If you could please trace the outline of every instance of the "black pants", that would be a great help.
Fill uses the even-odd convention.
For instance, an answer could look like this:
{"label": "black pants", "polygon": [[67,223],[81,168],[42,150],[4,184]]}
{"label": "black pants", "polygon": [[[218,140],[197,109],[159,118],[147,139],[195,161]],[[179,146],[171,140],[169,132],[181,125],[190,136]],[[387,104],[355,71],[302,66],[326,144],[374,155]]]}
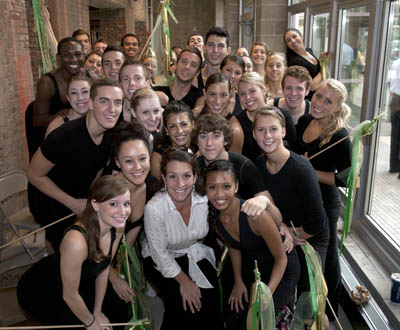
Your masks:
{"label": "black pants", "polygon": [[[155,264],[150,257],[146,257],[143,262],[146,278],[150,280],[157,288],[164,303],[165,310],[161,330],[223,330],[224,328],[219,302],[219,295],[216,271],[207,259],[200,260],[197,264],[203,273],[207,278],[213,287],[212,289],[204,289],[200,288],[201,292],[201,308],[199,312],[192,313],[188,307],[186,311],[183,308],[182,297],[180,293],[180,285],[174,278],[164,278],[160,272],[155,269]],[[188,259],[186,255],[175,259],[184,273],[188,274]]]}
{"label": "black pants", "polygon": [[389,172],[400,172],[400,96],[395,94],[394,95],[391,102],[391,130],[390,153],[390,165]]}

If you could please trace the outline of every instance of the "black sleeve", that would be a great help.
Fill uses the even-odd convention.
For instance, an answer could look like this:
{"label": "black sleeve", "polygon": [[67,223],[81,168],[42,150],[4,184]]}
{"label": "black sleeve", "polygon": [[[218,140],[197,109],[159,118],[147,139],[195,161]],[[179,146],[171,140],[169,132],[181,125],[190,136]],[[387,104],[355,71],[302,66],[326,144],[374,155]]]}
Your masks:
{"label": "black sleeve", "polygon": [[294,123],[290,114],[286,109],[282,109],[280,108],[285,118],[286,124],[285,129],[286,127],[286,135],[284,139],[287,143],[287,148],[292,151],[294,147],[296,142],[296,129]]}
{"label": "black sleeve", "polygon": [[68,146],[68,135],[62,126],[61,126],[50,133],[41,145],[40,149],[45,158],[54,164],[61,163],[65,153],[65,146]]}
{"label": "black sleeve", "polygon": [[302,199],[304,214],[304,222],[303,228],[305,232],[311,235],[316,235],[326,229],[327,223],[327,217],[323,205],[322,197],[318,181],[314,170],[311,165],[305,164],[298,164],[295,178],[293,179],[298,182],[293,182],[293,187],[296,187],[298,197]]}
{"label": "black sleeve", "polygon": [[261,174],[258,169],[253,162],[249,159],[248,159],[243,163],[240,175],[243,181],[244,182],[251,187],[251,192],[252,190],[253,195],[255,195],[265,190],[264,185]]}
{"label": "black sleeve", "polygon": [[[344,187],[346,186],[348,174],[351,166],[352,149],[352,145],[349,137],[344,140],[336,145],[334,146],[337,158],[335,156],[336,163],[336,167],[337,171],[335,174],[335,185],[339,187]],[[348,131],[345,129],[341,129],[335,137],[333,143],[349,135]]]}

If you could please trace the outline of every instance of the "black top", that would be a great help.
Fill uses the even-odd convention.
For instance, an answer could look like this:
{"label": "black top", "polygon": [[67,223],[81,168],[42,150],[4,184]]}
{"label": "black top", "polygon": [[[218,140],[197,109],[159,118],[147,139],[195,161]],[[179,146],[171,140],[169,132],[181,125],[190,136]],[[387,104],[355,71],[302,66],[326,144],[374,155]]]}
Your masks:
{"label": "black top", "polygon": [[264,154],[257,159],[257,165],[263,177],[265,189],[270,192],[275,203],[282,215],[284,223],[291,228],[291,220],[296,227],[303,226],[304,231],[309,234],[314,236],[307,240],[311,243],[319,242],[329,229],[326,214],[323,205],[322,198],[317,178],[314,169],[307,160],[293,152],[290,152],[290,156],[278,173],[274,174],[269,173],[266,167],[266,162],[267,158]]}
{"label": "black top", "polygon": [[[241,198],[246,200],[252,198],[257,194],[265,190],[262,180],[260,180],[261,175],[258,169],[251,160],[241,154],[236,153],[232,152],[228,152],[228,157],[230,162],[233,163],[236,176],[239,182],[238,195]],[[203,156],[197,157],[197,161],[199,165],[200,173],[204,173],[206,166],[205,161]]]}
{"label": "black top", "polygon": [[238,93],[235,93],[235,105],[234,110],[232,114],[234,115],[232,116],[235,116],[242,112],[243,110],[243,109],[241,105],[240,100]]}
{"label": "black top", "polygon": [[[25,116],[25,124],[29,155],[29,159],[31,159],[33,155],[43,141],[45,136],[46,127],[38,127],[33,124],[34,106],[34,100],[29,105],[26,111]],[[49,111],[49,115],[53,115],[57,114],[60,110],[64,109],[68,109],[71,107],[69,103],[70,102],[64,103],[63,102],[60,95],[60,91],[58,87],[57,81],[52,73],[47,73],[46,76],[49,77],[53,84],[55,92],[50,101]]]}
{"label": "black top", "polygon": [[[262,152],[256,141],[253,136],[253,125],[252,121],[248,118],[247,114],[247,110],[243,110],[241,113],[236,116],[242,128],[244,135],[244,139],[243,143],[242,154],[251,160],[255,163],[258,157]],[[288,149],[292,149],[295,143],[296,139],[296,132],[294,124],[290,114],[287,110],[281,109],[286,121],[286,134],[284,140],[286,145]]]}
{"label": "black top", "polygon": [[[307,99],[305,99],[305,110],[304,115],[309,114],[310,110],[310,101]],[[282,97],[278,97],[273,99],[274,103],[273,104],[274,106],[279,108],[282,109],[284,109],[279,107],[279,102],[281,98]]]}
{"label": "black top", "polygon": [[202,71],[200,69],[198,76],[197,75],[198,87],[197,87],[200,91],[204,91],[202,90],[205,89],[205,87],[202,75]]}
{"label": "black top", "polygon": [[[306,51],[312,55],[317,61],[317,64],[313,64],[303,57],[292,51],[291,50],[290,55],[288,58],[288,66],[291,66],[296,65],[301,66],[307,69],[312,79],[317,76],[317,75],[320,71],[320,64],[319,60],[313,53],[312,49],[310,48],[306,48]],[[314,91],[310,91],[308,95],[305,97],[309,100],[311,100],[314,93]]]}
{"label": "black top", "polygon": [[[81,276],[81,280],[92,279],[94,278],[110,264],[112,255],[112,249],[116,236],[116,231],[113,226],[111,229],[111,238],[109,250],[105,258],[98,262],[94,260],[87,259],[83,262],[82,267]],[[82,227],[78,225],[71,225],[67,231],[72,230],[78,230],[87,240],[87,235],[86,230]]]}
{"label": "black top", "polygon": [[[48,174],[48,177],[63,191],[75,198],[87,198],[89,189],[99,170],[103,168],[106,164],[110,154],[111,136],[106,131],[100,145],[96,145],[91,138],[86,126],[86,116],[66,123],[50,133],[40,148],[45,158],[55,165]],[[43,220],[53,221],[71,213],[69,209],[62,204],[39,191],[35,195],[35,204],[38,220]]]}
{"label": "black top", "polygon": [[[310,161],[314,169],[327,172],[335,172],[335,182],[336,186],[344,187],[346,185],[348,173],[351,166],[351,142],[349,137],[347,139],[328,149],[319,155],[312,159]],[[310,157],[322,150],[327,148],[344,137],[349,135],[348,131],[344,128],[342,128],[333,135],[329,143],[325,144],[322,148],[318,145],[322,142],[320,138],[308,143],[304,142],[303,137],[305,131],[313,119],[310,115],[305,115],[300,118],[297,127],[297,142],[294,150],[299,154],[303,155],[304,153],[308,152],[308,157]],[[340,207],[341,204],[337,188],[323,183],[319,183],[325,208],[329,213],[328,209],[332,207]],[[338,209],[333,216],[337,218],[339,214],[338,215]],[[331,213],[327,216],[331,219]]]}
{"label": "black top", "polygon": [[[192,85],[189,91],[181,101],[188,105],[191,109],[193,109],[198,98],[203,95],[202,90],[198,88],[197,88]],[[168,96],[169,100],[170,101],[175,100],[172,94],[169,86],[156,86],[152,88],[156,91],[159,91],[163,92]]]}

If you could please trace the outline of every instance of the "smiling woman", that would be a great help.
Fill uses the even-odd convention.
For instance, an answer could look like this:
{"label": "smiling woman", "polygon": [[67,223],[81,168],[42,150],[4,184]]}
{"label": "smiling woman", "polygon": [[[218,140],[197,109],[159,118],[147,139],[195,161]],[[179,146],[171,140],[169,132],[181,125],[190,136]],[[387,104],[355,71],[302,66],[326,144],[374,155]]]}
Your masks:
{"label": "smiling woman", "polygon": [[161,176],[160,168],[163,154],[172,146],[178,148],[191,152],[189,148],[191,140],[190,140],[192,128],[194,127],[194,118],[191,109],[184,103],[180,101],[173,101],[168,104],[163,113],[164,130],[163,130],[162,135],[159,141],[156,141],[156,145],[151,156],[151,172],[154,177],[160,180]]}
{"label": "smiling woman", "polygon": [[165,313],[162,325],[162,329],[173,329],[178,322],[181,329],[206,329],[219,330],[224,328],[218,304],[218,287],[216,275],[215,255],[212,249],[201,242],[209,231],[207,219],[207,197],[200,195],[193,189],[197,174],[197,164],[194,158],[186,152],[175,148],[164,155],[161,167],[162,177],[165,187],[154,196],[146,205],[144,218],[147,241],[143,245],[143,253],[146,277],[150,279],[157,287],[164,298]]}

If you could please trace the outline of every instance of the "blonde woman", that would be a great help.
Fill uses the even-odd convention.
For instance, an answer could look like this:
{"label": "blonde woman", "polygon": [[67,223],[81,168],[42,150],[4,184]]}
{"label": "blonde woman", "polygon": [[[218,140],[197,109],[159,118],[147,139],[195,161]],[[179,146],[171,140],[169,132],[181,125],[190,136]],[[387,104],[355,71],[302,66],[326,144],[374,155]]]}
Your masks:
{"label": "blonde woman", "polygon": [[267,97],[268,99],[280,97],[283,97],[282,79],[286,68],[286,58],[284,54],[279,52],[270,52],[267,57],[265,67],[265,76],[264,78],[267,89]]}
{"label": "blonde woman", "polygon": [[[296,152],[308,158],[321,151],[331,146],[336,142],[349,134],[347,128],[347,122],[351,112],[350,108],[345,103],[347,96],[347,90],[342,83],[334,79],[328,79],[322,83],[315,93],[311,101],[310,113],[300,118],[297,126],[297,135]],[[327,253],[325,275],[328,287],[328,296],[337,313],[340,290],[340,268],[337,245],[337,223],[341,204],[337,187],[346,185],[347,176],[343,176],[343,172],[351,166],[351,143],[349,138],[330,148],[310,161],[315,170],[320,186],[325,210],[329,220],[330,239]],[[332,319],[331,315],[327,315]]]}
{"label": "blonde woman", "polygon": [[268,52],[268,46],[266,43],[262,42],[255,42],[251,48],[250,57],[252,61],[253,65],[253,71],[259,73],[263,78],[265,74],[264,68],[265,70],[265,65]]}

